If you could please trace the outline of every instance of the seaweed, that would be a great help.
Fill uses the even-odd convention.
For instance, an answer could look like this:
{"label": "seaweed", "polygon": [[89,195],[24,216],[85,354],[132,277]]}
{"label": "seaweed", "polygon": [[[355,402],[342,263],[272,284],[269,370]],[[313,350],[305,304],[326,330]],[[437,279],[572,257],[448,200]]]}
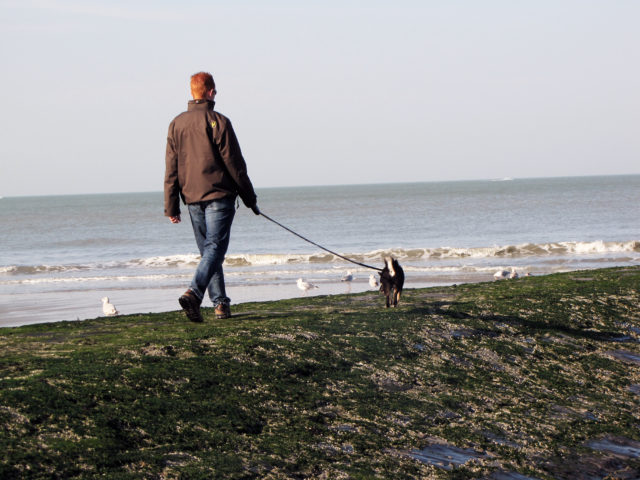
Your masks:
{"label": "seaweed", "polygon": [[232,319],[216,320],[212,309],[203,309],[204,324],[190,324],[180,312],[123,316],[0,329],[0,420],[4,433],[0,438],[0,478],[251,478],[538,479],[563,478],[636,478],[640,471],[640,369],[640,266],[559,274],[488,283],[406,290],[399,308],[387,310],[372,293],[312,297],[236,305]]}

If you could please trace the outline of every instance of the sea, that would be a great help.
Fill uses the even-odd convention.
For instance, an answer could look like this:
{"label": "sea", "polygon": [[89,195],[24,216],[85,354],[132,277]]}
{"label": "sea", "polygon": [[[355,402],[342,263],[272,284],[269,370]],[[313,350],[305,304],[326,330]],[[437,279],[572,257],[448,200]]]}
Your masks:
{"label": "sea", "polygon": [[[494,272],[513,269],[521,276],[640,264],[640,175],[553,178],[505,178],[489,180],[257,189],[259,205],[264,214],[316,244],[308,242],[239,204],[224,265],[227,292],[233,304],[315,295],[328,295],[373,290],[368,280],[388,254],[398,259],[406,274],[405,288],[494,281]],[[163,192],[0,198],[0,327],[69,320],[74,321],[103,316],[101,299],[106,296],[122,315],[179,310],[178,297],[187,289],[199,258],[188,216],[183,207],[183,222],[174,226],[163,214]],[[306,293],[296,287],[298,277],[319,286]],[[356,265],[322,249],[318,245],[367,266]],[[340,281],[348,271],[353,275],[353,282]]]}

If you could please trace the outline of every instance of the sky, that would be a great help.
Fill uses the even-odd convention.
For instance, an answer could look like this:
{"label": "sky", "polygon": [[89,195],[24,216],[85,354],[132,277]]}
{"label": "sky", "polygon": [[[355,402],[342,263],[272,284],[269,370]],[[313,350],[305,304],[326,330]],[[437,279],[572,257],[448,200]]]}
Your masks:
{"label": "sky", "polygon": [[0,196],[162,191],[167,125],[188,106],[190,75],[201,70],[212,72],[217,85],[216,109],[231,119],[255,187],[378,183],[536,177],[640,174],[640,0],[521,0],[324,1],[109,0],[0,0]]}

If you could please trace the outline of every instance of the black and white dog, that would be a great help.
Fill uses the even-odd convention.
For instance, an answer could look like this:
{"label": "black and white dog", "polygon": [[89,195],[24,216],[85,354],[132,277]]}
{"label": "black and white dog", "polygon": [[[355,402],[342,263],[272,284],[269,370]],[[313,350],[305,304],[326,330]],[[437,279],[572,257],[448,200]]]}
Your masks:
{"label": "black and white dog", "polygon": [[380,292],[386,296],[386,305],[387,309],[390,305],[396,307],[401,295],[405,278],[404,276],[404,272],[398,261],[391,257],[384,257],[385,266],[379,274],[380,276]]}

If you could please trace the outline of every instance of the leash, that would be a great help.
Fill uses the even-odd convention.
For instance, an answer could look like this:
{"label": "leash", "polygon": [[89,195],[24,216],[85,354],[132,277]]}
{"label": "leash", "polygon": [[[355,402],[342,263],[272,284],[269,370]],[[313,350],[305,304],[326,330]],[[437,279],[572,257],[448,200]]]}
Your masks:
{"label": "leash", "polygon": [[294,231],[271,218],[262,212],[260,212],[260,215],[296,236],[309,243],[319,248],[340,258],[347,261],[363,267],[381,272],[383,270],[363,263],[361,263],[330,250],[310,240],[299,234]]}

